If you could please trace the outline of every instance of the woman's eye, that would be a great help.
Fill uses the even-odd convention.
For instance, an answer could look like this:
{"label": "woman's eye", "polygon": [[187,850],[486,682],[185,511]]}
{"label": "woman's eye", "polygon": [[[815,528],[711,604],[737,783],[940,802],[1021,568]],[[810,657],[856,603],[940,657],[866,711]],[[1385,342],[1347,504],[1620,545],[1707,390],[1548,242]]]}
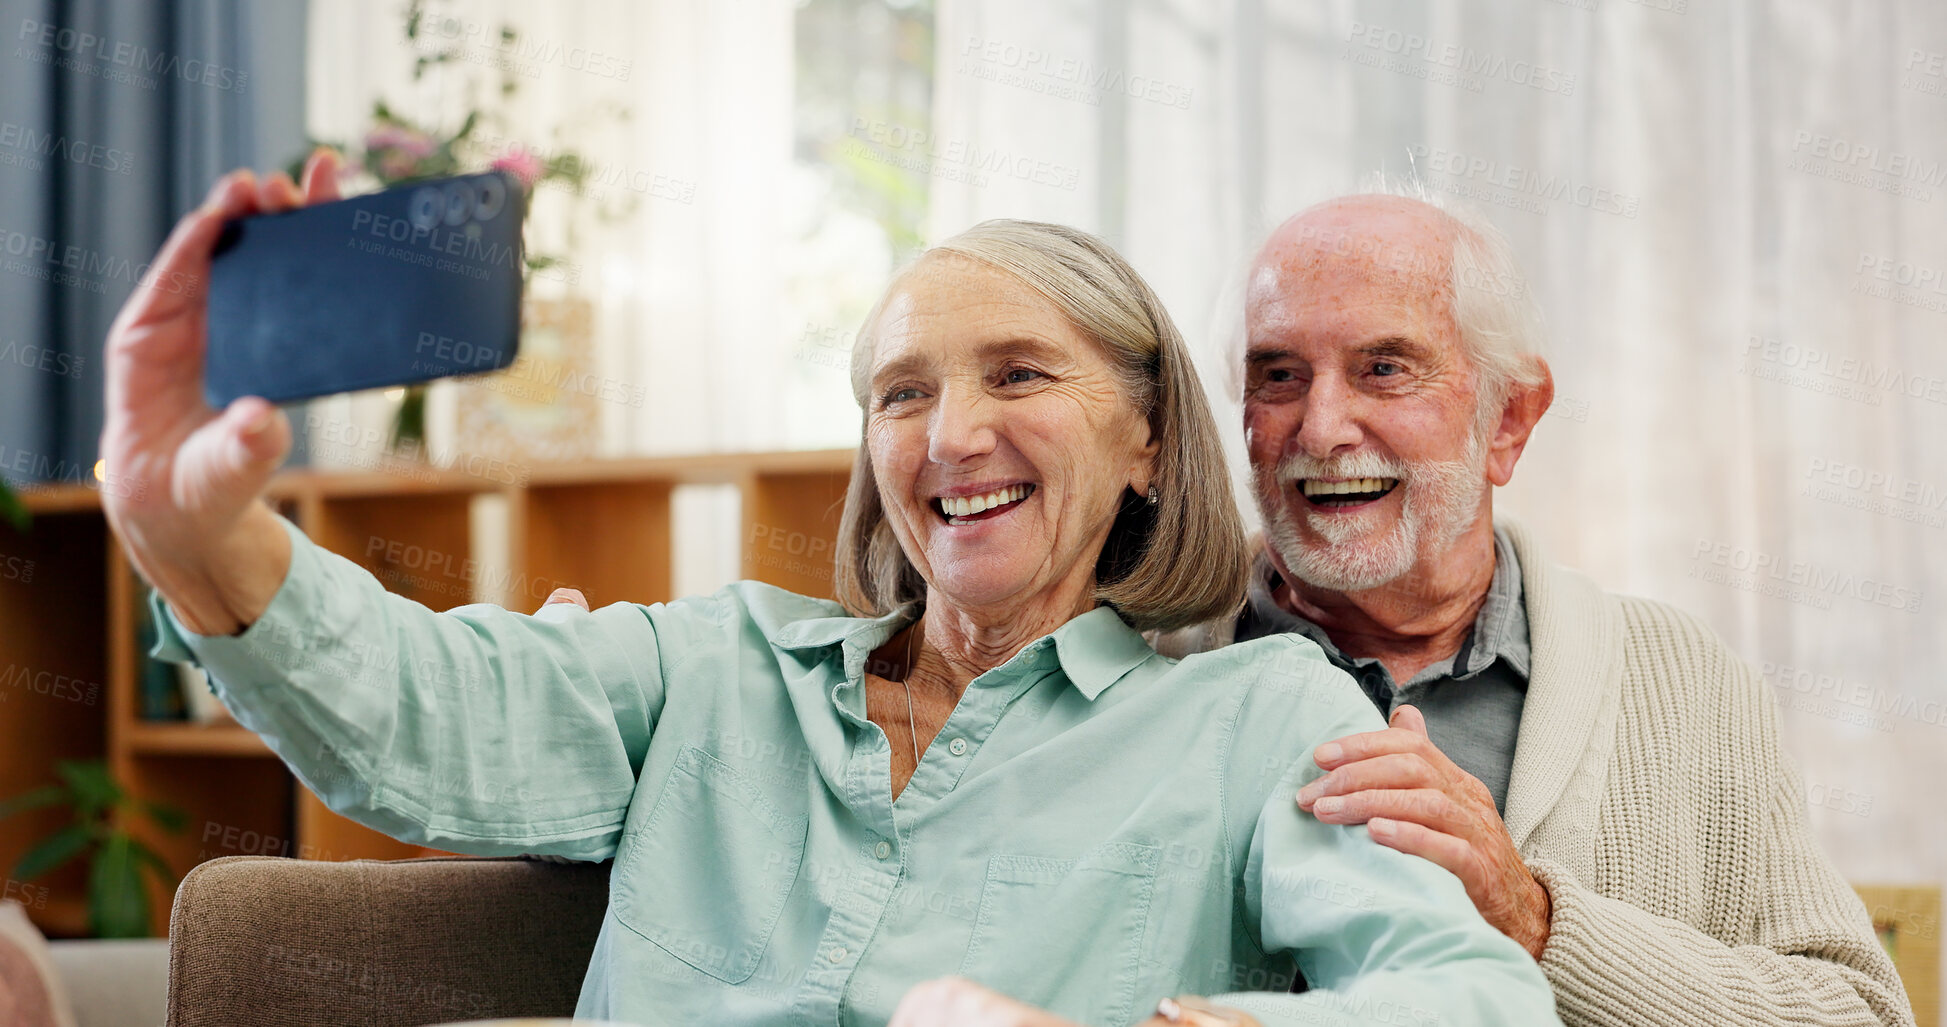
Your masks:
{"label": "woman's eye", "polygon": [[1001,379],[1007,384],[1022,384],[1043,376],[1037,371],[1026,368],[1015,368],[1005,371]]}
{"label": "woman's eye", "polygon": [[917,398],[921,395],[921,391],[915,387],[902,387],[888,392],[882,398],[882,404],[890,405]]}
{"label": "woman's eye", "polygon": [[1286,383],[1296,380],[1296,375],[1292,370],[1281,368],[1275,368],[1268,371],[1265,379],[1270,382]]}

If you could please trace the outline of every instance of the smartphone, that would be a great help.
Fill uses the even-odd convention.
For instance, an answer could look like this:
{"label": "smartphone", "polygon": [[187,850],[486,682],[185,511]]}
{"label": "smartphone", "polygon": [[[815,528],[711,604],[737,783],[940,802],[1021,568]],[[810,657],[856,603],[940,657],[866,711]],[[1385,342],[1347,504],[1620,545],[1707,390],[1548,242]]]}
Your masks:
{"label": "smartphone", "polygon": [[216,245],[209,290],[204,390],[207,401],[218,410],[244,394],[279,402],[506,368],[517,356],[524,263],[521,234],[525,197],[518,178],[492,172],[410,184],[350,199],[237,220],[226,225]]}

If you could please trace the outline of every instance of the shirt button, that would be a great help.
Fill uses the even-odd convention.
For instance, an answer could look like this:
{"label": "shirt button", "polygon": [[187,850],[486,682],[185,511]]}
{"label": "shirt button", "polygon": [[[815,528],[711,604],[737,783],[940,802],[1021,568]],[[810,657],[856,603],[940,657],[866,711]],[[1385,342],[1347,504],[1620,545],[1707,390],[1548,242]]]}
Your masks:
{"label": "shirt button", "polygon": [[876,857],[882,861],[888,859],[892,852],[892,847],[889,842],[882,840],[875,847],[873,851]]}
{"label": "shirt button", "polygon": [[965,755],[968,749],[968,744],[964,738],[954,738],[949,745],[949,750],[952,755],[957,757]]}
{"label": "shirt button", "polygon": [[846,958],[848,954],[847,950],[843,946],[839,946],[831,949],[828,955],[829,961],[834,964],[842,963]]}

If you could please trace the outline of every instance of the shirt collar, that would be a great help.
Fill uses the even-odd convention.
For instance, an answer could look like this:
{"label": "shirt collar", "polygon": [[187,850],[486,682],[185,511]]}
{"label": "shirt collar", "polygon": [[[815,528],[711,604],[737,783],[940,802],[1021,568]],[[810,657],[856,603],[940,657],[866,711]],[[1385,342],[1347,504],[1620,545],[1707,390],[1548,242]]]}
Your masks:
{"label": "shirt collar", "polygon": [[[1033,641],[998,668],[975,679],[975,686],[996,681],[995,672],[1004,669],[1023,670],[1036,663],[1052,660],[1083,696],[1091,701],[1156,653],[1147,642],[1110,607],[1100,606],[1068,621],[1049,635]],[[913,603],[878,618],[829,617],[800,620],[787,625],[775,634],[774,644],[783,649],[800,650],[843,645],[847,679],[861,674],[865,659],[917,616],[920,608]]]}
{"label": "shirt collar", "polygon": [[1477,617],[1474,630],[1474,646],[1481,654],[1471,659],[1461,673],[1472,673],[1486,668],[1497,658],[1505,661],[1524,679],[1529,677],[1530,641],[1519,563],[1510,538],[1505,531],[1497,527],[1495,532],[1496,566],[1488,594]]}
{"label": "shirt collar", "polygon": [[1069,621],[1051,635],[1064,673],[1081,693],[1091,701],[1141,664],[1156,654],[1145,639],[1110,607],[1100,606]]}

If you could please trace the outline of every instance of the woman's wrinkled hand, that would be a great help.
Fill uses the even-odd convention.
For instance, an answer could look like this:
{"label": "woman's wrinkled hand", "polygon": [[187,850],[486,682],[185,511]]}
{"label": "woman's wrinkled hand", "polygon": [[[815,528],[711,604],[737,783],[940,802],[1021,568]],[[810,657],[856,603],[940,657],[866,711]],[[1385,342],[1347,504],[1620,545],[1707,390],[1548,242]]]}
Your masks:
{"label": "woman's wrinkled hand", "polygon": [[1021,1003],[960,977],[945,977],[915,985],[905,995],[890,1020],[889,1027],[1080,1027],[1072,1022]]}
{"label": "woman's wrinkled hand", "polygon": [[213,248],[227,220],[338,199],[336,153],[321,149],[308,160],[302,190],[281,172],[260,179],[246,169],[222,177],[201,207],[182,218],[111,326],[105,346],[106,404],[101,443],[104,510],[139,572],[159,589],[189,629],[206,634],[231,634],[263,612],[288,566],[288,541],[259,497],[291,446],[291,429],[283,414],[262,397],[241,397],[220,412],[207,405],[202,390],[207,320],[207,297]]}

